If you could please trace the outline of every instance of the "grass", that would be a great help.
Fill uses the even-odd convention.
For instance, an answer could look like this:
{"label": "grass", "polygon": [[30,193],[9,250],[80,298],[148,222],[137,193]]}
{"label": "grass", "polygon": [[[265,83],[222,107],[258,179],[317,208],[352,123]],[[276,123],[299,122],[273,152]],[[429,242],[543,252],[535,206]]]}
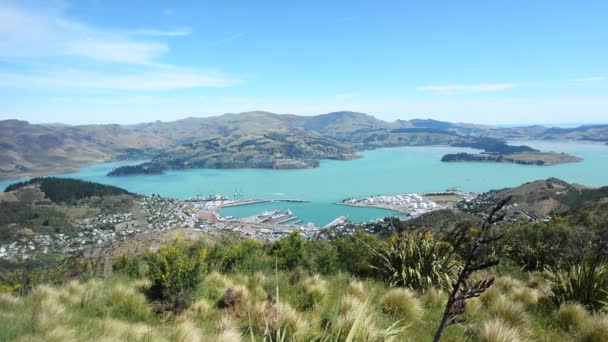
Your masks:
{"label": "grass", "polygon": [[[433,288],[420,292],[404,288],[391,288],[378,281],[355,279],[346,274],[329,276],[309,275],[294,278],[291,272],[279,271],[278,273],[230,274],[210,273],[198,284],[193,305],[178,315],[155,314],[154,305],[145,299],[143,292],[149,285],[148,281],[117,276],[84,282],[73,281],[57,287],[41,286],[24,298],[0,293],[0,341],[69,341],[78,340],[107,341],[251,341],[276,340],[285,336],[285,341],[345,341],[350,334],[353,340],[431,341],[442,312],[446,294]],[[603,341],[608,334],[608,318],[604,315],[594,316],[575,304],[565,305],[558,309],[546,309],[523,293],[538,289],[523,281],[498,277],[496,287],[491,287],[481,298],[468,302],[466,312],[467,324],[450,326],[444,334],[444,341],[478,340],[491,342],[527,340],[556,341]],[[221,304],[229,289],[236,298],[231,306]],[[313,305],[302,305],[309,298]],[[280,297],[277,303],[277,286]]]}

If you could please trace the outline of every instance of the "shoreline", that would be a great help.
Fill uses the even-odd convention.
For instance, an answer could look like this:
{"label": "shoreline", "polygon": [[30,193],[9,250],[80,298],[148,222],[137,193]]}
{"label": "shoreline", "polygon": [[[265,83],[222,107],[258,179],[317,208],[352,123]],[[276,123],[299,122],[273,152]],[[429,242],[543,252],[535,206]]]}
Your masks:
{"label": "shoreline", "polygon": [[[88,162],[79,164],[63,168],[55,169],[49,169],[4,175],[0,178],[0,182],[9,182],[11,183],[24,180],[31,178],[38,177],[54,176],[66,173],[72,173],[79,172],[81,168],[106,163],[123,161],[127,162],[132,160],[126,159],[108,158],[110,159]],[[608,142],[592,140],[575,140],[553,139],[507,139],[507,143],[518,142],[544,142],[567,143],[576,143],[603,146],[607,146]],[[406,147],[410,148],[425,147],[454,147],[449,145],[434,144],[428,145],[410,145],[390,146],[359,150],[357,152],[375,151],[383,149],[396,149]],[[203,169],[218,170],[254,169],[256,168],[198,168],[194,169],[170,170],[171,171],[179,171]],[[348,159],[322,159],[319,161],[349,161],[362,159],[366,156],[357,154],[360,158]],[[285,171],[294,169],[266,169],[272,170]],[[141,160],[133,159],[134,162],[139,162]],[[322,167],[320,165],[314,168]]]}

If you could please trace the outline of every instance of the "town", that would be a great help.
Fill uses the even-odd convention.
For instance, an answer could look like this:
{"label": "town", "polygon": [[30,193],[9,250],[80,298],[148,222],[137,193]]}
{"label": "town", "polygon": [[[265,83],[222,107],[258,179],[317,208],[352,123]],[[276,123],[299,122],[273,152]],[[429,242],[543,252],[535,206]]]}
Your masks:
{"label": "town", "polygon": [[[153,195],[138,197],[130,211],[111,215],[101,214],[86,218],[74,223],[76,233],[72,234],[35,235],[28,240],[13,241],[0,247],[0,259],[20,259],[25,260],[37,254],[60,253],[73,253],[84,249],[118,240],[124,240],[135,235],[181,228],[204,232],[226,230],[234,232],[243,237],[252,237],[265,241],[274,241],[287,235],[297,229],[307,238],[317,238],[322,231],[327,231],[331,228],[348,234],[354,232],[354,226],[346,216],[341,216],[321,227],[311,223],[304,224],[296,215],[289,210],[284,211],[274,210],[242,218],[220,217],[219,211],[222,207],[244,205],[263,202],[304,202],[304,200],[242,199],[229,199],[225,196],[213,195],[206,197],[197,196],[188,200],[178,200]],[[457,191],[448,191],[440,193],[384,195],[345,200],[340,204],[352,206],[382,208],[405,214],[412,218],[437,209],[454,208],[457,202],[467,203],[476,198],[477,194]]]}
{"label": "town", "polygon": [[457,191],[453,189],[449,189],[445,192],[437,193],[422,193],[424,194],[413,193],[393,195],[382,195],[359,198],[353,198],[344,200],[340,204],[351,206],[379,208],[386,209],[405,214],[412,218],[417,217],[423,214],[439,209],[448,209],[455,208],[457,203],[467,203],[473,200],[477,197],[478,193]]}

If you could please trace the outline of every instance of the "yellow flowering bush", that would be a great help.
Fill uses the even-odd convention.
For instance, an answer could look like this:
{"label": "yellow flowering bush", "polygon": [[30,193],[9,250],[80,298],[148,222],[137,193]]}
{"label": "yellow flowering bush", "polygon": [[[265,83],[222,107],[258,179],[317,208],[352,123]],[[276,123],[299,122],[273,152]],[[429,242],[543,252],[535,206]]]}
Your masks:
{"label": "yellow flowering bush", "polygon": [[148,261],[148,276],[152,283],[150,290],[151,297],[161,300],[171,311],[178,313],[186,309],[190,304],[192,300],[192,293],[200,281],[200,278],[206,270],[206,265],[207,249],[202,249],[190,251],[187,246],[177,241],[170,246],[160,248],[158,252],[151,254]]}

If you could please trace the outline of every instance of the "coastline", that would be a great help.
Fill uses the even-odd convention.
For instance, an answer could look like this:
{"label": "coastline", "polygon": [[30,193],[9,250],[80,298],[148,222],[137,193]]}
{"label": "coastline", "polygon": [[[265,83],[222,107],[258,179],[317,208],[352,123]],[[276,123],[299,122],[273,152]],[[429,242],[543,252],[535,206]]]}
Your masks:
{"label": "coastline", "polygon": [[[60,168],[47,169],[31,171],[20,173],[12,173],[0,176],[0,182],[15,182],[30,178],[37,177],[52,176],[67,173],[79,172],[81,168],[104,163],[123,161],[131,161],[127,159],[109,158],[107,159],[81,163],[71,166]],[[329,160],[342,161],[351,161],[365,158],[365,156],[357,153],[361,152],[374,151],[384,149],[396,149],[406,147],[410,148],[423,147],[454,147],[450,145],[440,144],[431,144],[427,145],[404,145],[380,147],[357,150],[356,158],[350,159],[321,159],[321,161]],[[602,146],[608,145],[607,142],[588,140],[539,139],[518,139],[510,140],[509,138],[508,143],[521,142],[540,142],[573,143],[577,143]],[[141,160],[133,159],[134,162],[146,162]],[[291,169],[268,169],[271,170],[293,170]],[[218,170],[231,169],[233,168],[218,168]],[[234,168],[235,169],[250,169],[248,168]],[[198,168],[201,169],[213,169],[211,168]],[[317,168],[321,165],[314,167],[312,168]]]}

